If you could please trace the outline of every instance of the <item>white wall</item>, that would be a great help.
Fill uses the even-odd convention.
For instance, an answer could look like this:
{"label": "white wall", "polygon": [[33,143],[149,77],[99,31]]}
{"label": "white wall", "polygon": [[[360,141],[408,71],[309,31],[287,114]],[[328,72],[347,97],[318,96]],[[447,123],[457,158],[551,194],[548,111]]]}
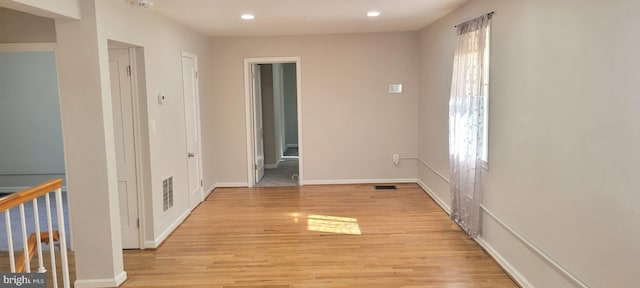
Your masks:
{"label": "white wall", "polygon": [[[552,263],[558,265],[590,287],[635,287],[640,238],[640,184],[635,178],[640,157],[640,126],[636,118],[640,113],[640,88],[638,80],[640,73],[640,39],[634,36],[640,21],[635,14],[640,8],[640,2],[632,0],[597,1],[557,0],[475,0],[421,31],[420,60],[420,158],[445,177],[449,175],[447,138],[448,120],[447,114],[455,39],[454,25],[495,10],[492,28],[489,140],[489,167],[484,205],[488,211],[483,216],[483,229],[480,241],[513,271],[526,287],[573,287],[578,285]],[[442,202],[449,203],[448,183],[427,168],[420,167],[420,178]],[[552,260],[548,261],[527,246],[527,241]],[[524,238],[524,242],[517,239],[509,228]]]}
{"label": "white wall", "polygon": [[[144,193],[145,225],[145,246],[157,246],[189,214],[186,174],[185,120],[183,103],[181,51],[191,52],[199,56],[200,93],[201,107],[208,107],[211,103],[207,81],[209,68],[209,39],[167,20],[151,11],[132,6],[122,1],[82,1],[82,21],[56,21],[58,47],[63,127],[69,179],[69,197],[76,252],[77,279],[76,287],[116,286],[127,277],[123,271],[118,206],[108,56],[108,46],[111,40],[138,46],[138,57],[144,52],[144,69],[146,76],[143,82],[144,115],[142,148],[148,155],[151,163],[141,163],[151,171],[145,174],[150,180]],[[213,186],[211,133],[207,128],[211,123],[206,110],[202,114],[204,178],[205,191]],[[162,179],[174,176],[174,207],[166,213],[162,213]],[[160,92],[169,98],[161,107],[158,103],[157,96]],[[152,121],[156,122],[156,131],[149,131]]]}
{"label": "white wall", "polygon": [[289,63],[287,64],[283,64],[284,108],[285,140],[285,146],[298,145],[298,129],[297,102],[296,69],[296,65]]}
{"label": "white wall", "polygon": [[56,35],[54,21],[48,18],[33,15],[5,8],[0,8],[0,43],[28,43],[51,42],[56,42]]}
{"label": "white wall", "polygon": [[5,52],[0,51],[0,118],[0,179],[0,192],[16,192],[50,179],[59,177],[64,178],[64,161],[59,103],[56,59],[54,51],[37,51]]}
{"label": "white wall", "polygon": [[49,0],[45,1],[39,0],[0,0],[0,7],[7,7],[12,9],[50,18],[69,19],[80,19],[81,13],[79,4],[79,0]]}
{"label": "white wall", "polygon": [[[0,67],[2,78],[0,104],[0,143],[3,148],[0,154],[0,175],[0,192],[15,192],[54,178],[65,178],[62,146],[56,65],[54,52],[56,37],[54,20],[5,8],[0,9],[0,51],[11,52],[3,56],[5,60],[12,59],[12,63],[4,62]],[[29,54],[35,57],[24,57]],[[34,162],[44,162],[43,165]]]}
{"label": "white wall", "polygon": [[[305,183],[365,179],[384,179],[391,178],[416,179],[416,161],[406,161],[396,168],[390,159],[393,153],[417,157],[417,120],[418,66],[415,60],[418,56],[417,34],[412,32],[367,34],[310,36],[213,38],[213,73],[210,79],[215,100],[211,109],[214,120],[215,145],[217,152],[216,179],[218,183],[247,183],[247,165],[243,65],[243,59],[249,57],[301,56],[302,116],[304,176]],[[405,93],[401,95],[388,95],[388,83],[404,83]]]}
{"label": "white wall", "polygon": [[56,29],[58,42],[57,55],[64,145],[71,233],[74,251],[77,281],[75,287],[88,287],[80,283],[96,281],[103,286],[116,286],[127,278],[123,270],[117,190],[117,178],[112,124],[110,95],[102,93],[102,86],[110,87],[108,82],[102,82],[99,56],[98,36],[94,3],[90,1],[82,1],[83,21],[72,21],[56,20]]}
{"label": "white wall", "polygon": [[[181,50],[199,55],[199,60],[201,118],[203,138],[204,186],[205,192],[213,186],[212,159],[212,151],[210,126],[208,106],[211,100],[208,86],[209,64],[209,39],[174,23],[149,10],[130,5],[122,1],[97,1],[99,39],[99,48],[107,49],[107,39],[144,47],[146,78],[146,105],[148,117],[147,124],[150,128],[155,120],[156,131],[142,131],[149,140],[149,147],[143,147],[149,151],[151,161],[150,188],[146,193],[152,201],[146,211],[153,211],[153,223],[147,241],[158,242],[168,235],[169,231],[189,210],[187,186],[185,127],[181,57]],[[174,208],[166,213],[162,213],[162,180],[170,176],[174,176]],[[103,82],[109,83],[108,64],[108,57],[100,57],[103,64]],[[161,93],[166,95],[168,100],[162,105],[157,102],[157,95]],[[111,93],[103,89],[103,93]]]}
{"label": "white wall", "polygon": [[264,150],[264,157],[265,165],[277,165],[280,157],[278,157],[276,150],[276,143],[275,132],[276,128],[275,123],[276,118],[275,114],[274,93],[274,89],[273,68],[271,64],[260,64],[261,87],[260,91],[261,95],[262,111],[262,117],[264,132],[263,146]]}

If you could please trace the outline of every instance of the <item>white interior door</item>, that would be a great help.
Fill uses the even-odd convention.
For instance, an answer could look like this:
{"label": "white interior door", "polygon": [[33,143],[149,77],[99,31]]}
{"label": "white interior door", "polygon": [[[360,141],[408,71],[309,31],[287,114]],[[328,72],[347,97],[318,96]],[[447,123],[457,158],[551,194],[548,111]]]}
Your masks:
{"label": "white interior door", "polygon": [[122,243],[124,249],[140,249],[140,242],[138,204],[138,197],[136,171],[133,108],[133,100],[129,49],[111,49],[109,53],[110,75],[112,97],[114,133],[117,163],[118,186]]}
{"label": "white interior door", "polygon": [[188,183],[189,199],[191,209],[195,208],[202,200],[202,184],[200,164],[201,159],[199,131],[198,100],[198,86],[197,63],[197,56],[183,53],[182,59],[183,71],[183,80],[186,132]]}
{"label": "white interior door", "polygon": [[261,76],[260,66],[255,63],[252,67],[252,87],[254,104],[253,108],[254,116],[254,137],[255,141],[254,150],[255,183],[258,183],[264,176],[264,167],[265,163],[264,156],[264,132],[262,114]]}

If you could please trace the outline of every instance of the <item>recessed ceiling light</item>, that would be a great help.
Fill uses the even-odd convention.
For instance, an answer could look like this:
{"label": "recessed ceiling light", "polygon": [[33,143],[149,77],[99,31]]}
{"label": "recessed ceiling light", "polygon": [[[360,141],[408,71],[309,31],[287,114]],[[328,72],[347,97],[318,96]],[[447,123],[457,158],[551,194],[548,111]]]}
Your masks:
{"label": "recessed ceiling light", "polygon": [[256,17],[252,14],[243,14],[242,16],[241,14],[241,18],[244,20],[252,20]]}
{"label": "recessed ceiling light", "polygon": [[378,11],[369,11],[368,13],[367,11],[367,16],[370,17],[376,17],[380,16],[381,13]]}

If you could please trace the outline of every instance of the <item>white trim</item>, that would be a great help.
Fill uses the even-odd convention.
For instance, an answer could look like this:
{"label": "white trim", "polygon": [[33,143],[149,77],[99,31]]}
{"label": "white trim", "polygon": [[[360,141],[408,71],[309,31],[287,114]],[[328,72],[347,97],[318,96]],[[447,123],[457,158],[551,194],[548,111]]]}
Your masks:
{"label": "white trim", "polygon": [[451,183],[450,179],[449,179],[434,168],[423,160],[419,158],[415,158],[418,162],[430,170],[435,174],[448,183]]}
{"label": "white trim", "polygon": [[[531,242],[526,239],[518,232],[503,221],[487,208],[483,205],[481,205],[482,211],[516,238],[520,242],[526,246],[536,255],[553,266],[552,268],[560,273],[578,287],[589,287],[554,260],[552,259]],[[480,235],[475,241],[486,250],[499,264],[502,268],[514,278],[514,280],[524,288],[533,288],[534,286],[495,249]],[[428,195],[448,214],[450,214],[451,210],[450,206],[442,199],[428,186],[421,180],[419,178],[417,182]]]}
{"label": "white trim", "polygon": [[297,156],[295,156],[297,158],[293,158],[294,156],[289,156],[289,158],[284,158],[279,161],[280,162],[298,162]]}
{"label": "white trim", "polygon": [[98,279],[84,280],[76,280],[73,287],[80,288],[87,288],[110,287],[118,287],[122,284],[127,280],[127,275],[126,271],[122,271],[120,274],[113,278]]}
{"label": "white trim", "polygon": [[[499,217],[483,205],[479,205],[484,213],[485,213],[512,235],[518,240],[525,245],[538,256],[548,263],[552,265],[554,269],[560,273],[578,287],[587,288],[588,286],[574,275],[553,259],[541,250],[534,244],[528,240],[517,231],[506,223]],[[485,249],[493,251],[496,255],[491,254],[499,263],[501,258],[505,263],[503,268],[513,274],[514,278],[517,274],[524,279],[505,259],[483,239],[484,245],[478,241],[479,244],[488,246]],[[529,287],[533,287],[528,281],[524,280]]]}
{"label": "white trim", "polygon": [[216,187],[219,188],[244,188],[249,187],[248,183],[236,182],[223,182],[219,183],[216,183]]}
{"label": "white trim", "polygon": [[446,213],[450,215],[451,211],[451,207],[442,199],[427,185],[420,179],[417,179],[417,184],[430,196]]}
{"label": "white trim", "polygon": [[185,220],[190,215],[191,211],[188,209],[183,213],[161,234],[154,240],[152,241],[145,241],[145,245],[144,248],[149,248],[154,249],[160,246]]}
{"label": "white trim", "polygon": [[302,65],[300,57],[297,57],[296,62],[296,78],[297,98],[298,136],[299,151],[298,152],[299,169],[298,174],[298,183],[302,186],[304,182],[303,171],[304,173],[303,164],[303,133],[303,109],[302,100],[303,102],[302,93]]}
{"label": "white trim", "polygon": [[16,186],[12,187],[8,186],[10,187],[0,187],[0,193],[16,193],[27,189],[31,187],[27,186]]}
{"label": "white trim", "polygon": [[305,183],[303,180],[303,151],[301,143],[303,138],[302,123],[302,85],[301,72],[302,68],[301,57],[276,57],[254,58],[244,58],[244,74],[245,96],[245,120],[247,152],[247,181],[249,187],[255,187],[255,176],[254,165],[255,161],[254,150],[253,121],[253,101],[251,84],[251,66],[255,64],[295,63],[297,76],[296,78],[297,94],[298,139],[299,145],[299,183]]}
{"label": "white trim", "polygon": [[505,259],[503,258],[501,254],[496,251],[485,239],[479,236],[474,240],[493,258],[522,288],[534,288],[534,286],[516,269]]}
{"label": "white trim", "polygon": [[274,132],[277,158],[281,158],[284,154],[284,150],[286,135],[284,119],[284,93],[283,64],[273,64],[272,67],[273,78],[274,114],[274,121],[275,127]]}
{"label": "white trim", "polygon": [[267,164],[264,166],[266,170],[267,169],[275,169],[279,167],[279,163],[275,163],[277,164]]}
{"label": "white trim", "polygon": [[155,248],[159,247],[154,240],[149,240],[151,241],[145,241],[145,244],[144,249],[157,249]]}
{"label": "white trim", "polygon": [[253,119],[253,108],[252,85],[252,72],[251,65],[254,63],[250,63],[248,59],[244,59],[244,73],[245,95],[245,113],[246,139],[247,151],[246,149],[247,157],[247,180],[250,185],[248,187],[253,187],[255,180],[255,173],[254,168],[255,164],[255,158],[253,146],[254,146]]}
{"label": "white trim", "polygon": [[133,127],[135,170],[136,185],[138,213],[137,217],[139,221],[138,234],[139,241],[138,248],[140,249],[144,249],[144,241],[146,228],[145,213],[145,202],[144,183],[142,175],[144,175],[143,166],[143,159],[141,151],[142,139],[141,131],[142,127],[141,123],[142,123],[140,108],[142,106],[140,96],[138,79],[140,75],[138,75],[137,48],[133,47],[128,47],[129,59],[129,64],[132,70],[130,76],[132,99]]}
{"label": "white trim", "polygon": [[401,183],[416,183],[417,179],[413,178],[399,178],[397,179],[352,179],[330,180],[309,180],[304,182],[305,185],[327,185],[348,184],[378,184]]}
{"label": "white trim", "polygon": [[286,144],[286,147],[289,148],[297,148],[300,146],[297,144]]}
{"label": "white trim", "polygon": [[55,51],[57,47],[57,42],[41,42],[39,43],[12,43],[0,44],[0,52],[17,52],[38,51]]}
{"label": "white trim", "polygon": [[203,201],[217,188],[217,187],[216,184],[212,185],[209,189],[205,191],[203,197]]}
{"label": "white trim", "polygon": [[[5,187],[0,187],[0,193],[15,193],[20,192],[24,190],[26,190],[32,187],[33,186],[16,186],[10,187],[12,186],[9,186]],[[64,186],[62,186],[61,191],[65,193],[67,192],[67,188],[66,185]]]}

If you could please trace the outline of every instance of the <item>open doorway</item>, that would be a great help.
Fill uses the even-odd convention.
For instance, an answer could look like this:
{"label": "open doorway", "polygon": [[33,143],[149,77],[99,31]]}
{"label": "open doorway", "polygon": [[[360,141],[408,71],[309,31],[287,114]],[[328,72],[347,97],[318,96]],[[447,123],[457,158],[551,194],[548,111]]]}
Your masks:
{"label": "open doorway", "polygon": [[300,81],[299,58],[263,59],[249,59],[245,60],[247,73],[246,78],[247,98],[248,132],[249,186],[266,187],[296,186],[301,184],[302,167],[300,121],[301,117],[300,108]]}
{"label": "open doorway", "polygon": [[142,120],[146,112],[144,102],[145,89],[143,64],[144,54],[143,48],[110,40],[108,45],[109,51],[109,65],[114,135],[115,141],[121,233],[123,249],[141,249],[144,245],[143,236],[144,218],[140,215],[144,215],[143,178],[144,156],[141,147],[147,140],[143,138],[142,127]]}
{"label": "open doorway", "polygon": [[[55,43],[15,43],[0,45],[0,128],[0,198],[22,191],[44,182],[58,178],[63,179],[62,208],[66,231],[67,247],[71,247],[70,229],[66,188],[66,175],[61,118]],[[0,251],[9,251],[9,241],[15,251],[23,250],[22,232],[25,228],[25,236],[35,232],[36,226],[34,209],[42,216],[46,214],[47,203],[41,196],[35,204],[31,201],[24,203],[24,223],[16,220],[21,218],[19,209],[10,209],[0,215],[0,231],[7,232],[7,214],[10,220],[11,239],[0,237]],[[43,232],[46,228],[46,222],[42,221],[39,225]],[[52,217],[52,224],[57,227],[58,217]],[[52,204],[50,208],[55,209],[57,204]]]}

